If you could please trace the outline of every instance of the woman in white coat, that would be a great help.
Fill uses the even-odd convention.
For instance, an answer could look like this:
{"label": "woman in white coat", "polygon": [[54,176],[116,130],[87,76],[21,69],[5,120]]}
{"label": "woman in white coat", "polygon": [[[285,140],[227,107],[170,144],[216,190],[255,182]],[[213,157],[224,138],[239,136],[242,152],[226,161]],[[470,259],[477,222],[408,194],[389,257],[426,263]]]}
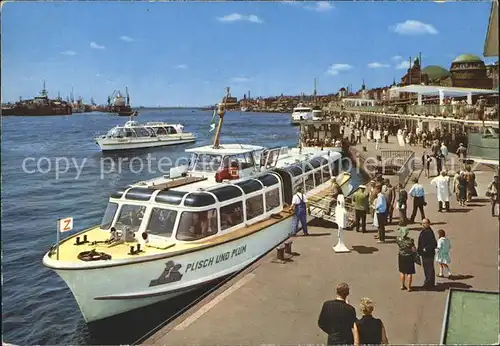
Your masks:
{"label": "woman in white coat", "polygon": [[446,171],[442,170],[440,175],[431,180],[431,184],[436,186],[437,190],[437,195],[439,212],[442,212],[443,208],[443,203],[444,203],[446,211],[449,211],[450,199],[451,194],[450,189],[450,179]]}

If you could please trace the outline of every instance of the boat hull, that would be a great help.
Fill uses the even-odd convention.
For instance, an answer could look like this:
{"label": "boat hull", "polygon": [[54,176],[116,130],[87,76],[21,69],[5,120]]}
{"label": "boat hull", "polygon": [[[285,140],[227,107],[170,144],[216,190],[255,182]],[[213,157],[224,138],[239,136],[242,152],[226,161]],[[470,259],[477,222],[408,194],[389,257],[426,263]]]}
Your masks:
{"label": "boat hull", "polygon": [[197,140],[195,136],[178,136],[176,137],[164,138],[156,137],[146,138],[138,140],[130,139],[121,139],[97,138],[96,141],[102,151],[125,150],[157,147],[193,143]]}
{"label": "boat hull", "polygon": [[[81,310],[86,322],[92,322],[139,308],[170,299],[199,287],[204,284],[241,270],[275,247],[290,235],[292,224],[292,216],[290,215],[264,229],[238,239],[210,247],[172,257],[165,257],[153,260],[145,258],[143,262],[138,262],[130,264],[108,261],[102,261],[103,267],[90,269],[81,269],[68,267],[58,268],[59,262],[45,255],[44,260],[45,265],[54,269],[57,273],[66,283],[72,292]],[[166,270],[176,264],[179,270],[173,275],[173,270]]]}

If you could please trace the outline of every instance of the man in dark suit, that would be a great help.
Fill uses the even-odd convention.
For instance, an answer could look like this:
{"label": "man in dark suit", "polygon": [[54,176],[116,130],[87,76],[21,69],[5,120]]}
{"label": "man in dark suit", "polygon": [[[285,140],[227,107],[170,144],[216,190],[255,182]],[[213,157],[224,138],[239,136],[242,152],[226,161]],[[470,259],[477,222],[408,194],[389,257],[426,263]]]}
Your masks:
{"label": "man in dark suit", "polygon": [[422,288],[431,288],[435,286],[435,275],[434,262],[435,250],[437,246],[437,243],[435,235],[430,225],[430,219],[424,218],[422,222],[423,228],[419,235],[417,252],[422,258],[422,265],[424,270],[425,280]]}
{"label": "man in dark suit", "polygon": [[346,302],[346,299],[349,294],[349,286],[345,283],[341,283],[336,287],[337,296],[335,300],[331,300],[324,302],[318,321],[318,325],[328,336],[327,345],[354,344],[353,329],[354,323],[356,320],[356,313],[354,308]]}

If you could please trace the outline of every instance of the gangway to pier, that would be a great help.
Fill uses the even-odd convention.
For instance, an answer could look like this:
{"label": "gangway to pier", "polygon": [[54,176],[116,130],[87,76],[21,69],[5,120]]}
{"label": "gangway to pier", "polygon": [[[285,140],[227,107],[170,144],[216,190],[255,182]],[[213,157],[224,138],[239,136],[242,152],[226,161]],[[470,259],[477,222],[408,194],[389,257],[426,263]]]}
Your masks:
{"label": "gangway to pier", "polygon": [[[336,223],[335,215],[336,199],[328,195],[327,196],[324,191],[322,193],[314,194],[308,197],[308,201],[307,203],[308,209],[308,213],[311,217],[322,219],[329,222]],[[352,196],[352,191],[348,197],[347,195],[344,205],[348,215],[352,213],[353,210],[353,206],[349,196]]]}

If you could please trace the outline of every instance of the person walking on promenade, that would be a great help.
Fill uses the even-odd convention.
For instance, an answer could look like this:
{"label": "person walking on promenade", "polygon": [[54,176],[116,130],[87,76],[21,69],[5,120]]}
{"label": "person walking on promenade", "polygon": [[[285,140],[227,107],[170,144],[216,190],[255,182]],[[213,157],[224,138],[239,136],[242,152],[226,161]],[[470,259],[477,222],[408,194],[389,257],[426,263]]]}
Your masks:
{"label": "person walking on promenade", "polygon": [[353,327],[356,320],[356,310],[346,301],[349,294],[349,286],[345,283],[340,283],[336,289],[336,300],[329,300],[324,302],[318,320],[318,325],[328,336],[327,341],[327,345],[334,345],[353,344],[354,342]]}
{"label": "person walking on promenade", "polygon": [[386,224],[388,224],[392,223],[394,203],[394,189],[390,183],[390,179],[385,179],[382,188],[382,192],[384,195],[387,201]]}
{"label": "person walking on promenade", "polygon": [[360,319],[354,323],[354,346],[369,345],[378,345],[382,344],[386,345],[389,344],[384,324],[380,319],[373,317],[374,306],[372,300],[368,298],[362,298],[360,302],[360,308],[362,315],[361,319]]}
{"label": "person walking on promenade", "polygon": [[446,171],[441,171],[441,175],[436,177],[432,179],[430,183],[436,186],[437,190],[438,208],[438,212],[442,212],[443,208],[443,202],[444,204],[444,208],[447,213],[449,211],[450,201],[449,201],[451,193],[449,183],[450,185],[449,177]]}
{"label": "person walking on promenade", "polygon": [[467,181],[467,202],[471,202],[472,201],[472,197],[477,197],[477,195],[476,186],[477,186],[475,174],[471,171],[471,166],[467,164],[466,169],[465,177]]}
{"label": "person walking on promenade", "polygon": [[374,204],[375,215],[378,227],[378,243],[385,243],[385,225],[387,217],[386,215],[387,211],[387,202],[385,197],[381,191],[381,184],[377,184],[375,187],[376,198]]}
{"label": "person walking on promenade", "polygon": [[417,253],[422,257],[422,264],[424,272],[425,278],[422,288],[433,288],[435,285],[435,273],[434,262],[435,250],[437,246],[437,243],[434,232],[431,227],[430,220],[425,217],[422,222],[423,229],[420,233],[418,241]]}
{"label": "person walking on promenade", "polygon": [[458,148],[456,152],[457,156],[458,156],[460,161],[465,164],[465,162],[467,154],[467,148],[464,147],[463,143],[460,143]]}
{"label": "person walking on promenade", "polygon": [[301,224],[304,235],[309,235],[307,229],[307,197],[303,194],[302,190],[302,186],[298,186],[297,193],[293,196],[292,201],[292,205],[290,211],[295,212],[295,214],[292,223],[292,236],[296,236],[298,231],[299,223]]}
{"label": "person walking on promenade", "polygon": [[383,135],[385,143],[388,144],[389,134],[389,132],[387,128],[383,131]]}
{"label": "person walking on promenade", "polygon": [[441,155],[443,159],[443,166],[446,167],[447,160],[449,153],[448,149],[444,142],[442,142],[441,145],[440,152],[441,150]]}
{"label": "person walking on promenade", "polygon": [[460,172],[457,171],[454,176],[453,179],[453,192],[455,193],[456,201],[459,202],[460,202],[459,195],[459,186]]}
{"label": "person walking on promenade", "polygon": [[439,145],[439,141],[438,140],[434,140],[432,145],[431,147],[432,155],[435,159],[436,160],[436,164],[437,174],[438,174],[438,176],[442,169],[441,150]]}
{"label": "person walking on promenade", "polygon": [[467,194],[467,181],[465,176],[465,172],[461,171],[457,181],[458,200],[460,206],[465,206]]}
{"label": "person walking on promenade", "polygon": [[432,161],[432,157],[428,152],[424,151],[422,158],[422,164],[424,168],[424,172],[426,177],[430,177],[430,165]]}
{"label": "person walking on promenade", "polygon": [[417,213],[417,208],[420,212],[422,220],[425,218],[424,206],[426,205],[425,198],[425,193],[424,189],[422,185],[418,183],[418,177],[413,179],[414,184],[410,189],[408,193],[413,199],[413,208],[412,213],[410,217],[410,223],[414,223],[415,218]]}
{"label": "person walking on promenade", "polygon": [[366,216],[369,209],[368,197],[368,193],[365,185],[360,185],[358,191],[354,192],[353,199],[355,212],[355,216],[356,232],[359,232],[360,224],[362,233],[366,233]]}
{"label": "person walking on promenade", "polygon": [[[396,242],[398,246],[398,266],[400,274],[401,290],[406,290],[411,291],[412,283],[412,277],[415,273],[415,261],[417,257],[416,249],[415,244],[413,239],[408,236],[409,230],[405,225],[406,224],[401,220],[399,230],[400,236],[396,238]],[[408,286],[405,285],[406,281],[406,277],[408,277]]]}
{"label": "person walking on promenade", "polygon": [[[489,185],[487,189],[486,196],[491,198],[491,213],[494,218],[495,216],[495,209],[496,205],[498,205],[500,201],[500,185],[499,176],[495,175],[492,182]],[[500,213],[499,211],[499,215],[500,217]]]}
{"label": "person walking on promenade", "polygon": [[438,277],[443,277],[447,274],[448,278],[452,276],[451,271],[449,268],[449,265],[451,262],[450,252],[451,248],[451,241],[447,238],[444,229],[437,230],[439,238],[437,243],[436,254],[436,262],[439,264],[440,268],[439,272]]}
{"label": "person walking on promenade", "polygon": [[403,183],[399,183],[399,191],[397,203],[397,208],[399,211],[399,217],[400,221],[402,221],[406,224],[408,220],[407,219],[407,203],[408,195],[407,191],[406,191]]}

